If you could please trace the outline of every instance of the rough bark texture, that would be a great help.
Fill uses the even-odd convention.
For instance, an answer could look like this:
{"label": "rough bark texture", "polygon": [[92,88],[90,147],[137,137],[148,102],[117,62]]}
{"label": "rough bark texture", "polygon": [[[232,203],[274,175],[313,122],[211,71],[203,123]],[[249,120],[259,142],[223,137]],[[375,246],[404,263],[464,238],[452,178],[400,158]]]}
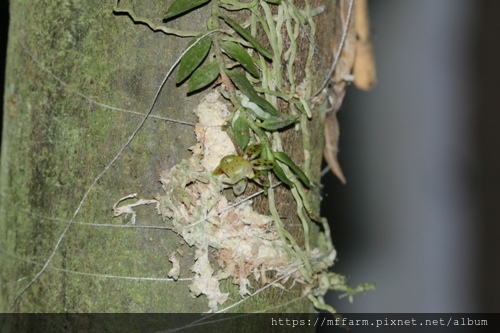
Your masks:
{"label": "rough bark texture", "polygon": [[[117,153],[144,116],[105,106],[146,113],[165,74],[187,44],[188,40],[153,32],[147,26],[134,24],[127,15],[113,15],[114,1],[77,0],[37,1],[15,0],[10,3],[11,18],[6,79],[2,151],[0,211],[1,263],[1,293],[0,308],[4,311],[38,312],[202,312],[207,310],[205,297],[191,298],[187,289],[188,281],[169,282],[126,279],[118,277],[166,278],[171,266],[167,257],[180,240],[167,230],[102,227],[82,223],[123,225],[128,219],[112,219],[112,205],[121,197],[136,192],[143,198],[152,198],[160,189],[158,174],[190,155],[188,149],[194,142],[193,127],[150,117],[130,145],[93,187],[47,269],[11,309],[10,303],[46,261],[90,185]],[[173,80],[168,80],[152,114],[195,123],[193,111],[202,94],[187,98],[184,87],[176,87]],[[239,312],[261,310],[270,304],[283,304],[301,294],[272,288],[234,310]],[[135,9],[138,15],[155,18],[158,24],[169,2],[150,0],[137,2]],[[318,177],[322,151],[321,118],[311,124],[314,176]],[[203,30],[208,10],[203,9],[176,23],[179,28]],[[277,312],[313,310],[306,298],[282,307],[274,307]],[[152,209],[138,208],[142,224],[163,225]],[[296,214],[294,206],[283,200],[288,210],[279,211],[287,216]],[[181,276],[188,276],[190,263],[181,264]],[[323,22],[320,29],[327,29],[329,22]],[[318,69],[326,64],[316,64]]]}

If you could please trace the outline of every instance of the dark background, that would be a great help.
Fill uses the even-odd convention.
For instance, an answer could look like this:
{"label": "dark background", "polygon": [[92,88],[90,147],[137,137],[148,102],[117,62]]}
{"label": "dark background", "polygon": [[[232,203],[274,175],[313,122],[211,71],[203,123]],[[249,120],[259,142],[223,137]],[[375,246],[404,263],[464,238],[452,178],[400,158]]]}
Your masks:
{"label": "dark background", "polygon": [[376,282],[377,290],[354,298],[354,304],[331,297],[330,302],[343,312],[500,312],[500,288],[497,281],[500,274],[500,154],[500,77],[500,5],[500,1],[448,0],[371,0],[370,5],[373,38],[378,70],[378,84],[370,93],[361,92],[351,87],[339,114],[341,133],[339,158],[348,182],[344,187],[331,175],[324,180],[326,195],[322,211],[332,222],[333,237],[339,260],[334,270],[348,275],[353,284],[364,281]]}

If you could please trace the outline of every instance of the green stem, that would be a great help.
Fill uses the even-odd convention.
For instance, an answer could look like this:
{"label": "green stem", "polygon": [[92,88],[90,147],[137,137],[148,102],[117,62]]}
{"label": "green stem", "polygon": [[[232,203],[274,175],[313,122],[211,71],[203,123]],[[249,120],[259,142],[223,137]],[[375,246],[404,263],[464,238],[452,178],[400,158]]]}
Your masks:
{"label": "green stem", "polygon": [[[214,52],[214,54],[218,63],[220,73],[224,73],[225,69],[225,65],[224,60],[219,43],[219,34],[215,34],[212,41],[213,41],[214,48],[213,46]],[[219,17],[220,13],[219,8],[219,1],[215,0],[214,4],[212,5],[211,18],[213,26],[214,29],[218,29],[220,28]]]}
{"label": "green stem", "polygon": [[292,256],[299,256],[304,266],[300,268],[300,270],[304,278],[310,283],[312,279],[312,270],[309,261],[308,257],[306,257],[296,242],[295,238],[285,229],[275,205],[274,189],[271,185],[268,191],[268,199],[269,209],[274,220],[278,232],[284,244],[290,243],[291,249],[286,251],[292,250]]}

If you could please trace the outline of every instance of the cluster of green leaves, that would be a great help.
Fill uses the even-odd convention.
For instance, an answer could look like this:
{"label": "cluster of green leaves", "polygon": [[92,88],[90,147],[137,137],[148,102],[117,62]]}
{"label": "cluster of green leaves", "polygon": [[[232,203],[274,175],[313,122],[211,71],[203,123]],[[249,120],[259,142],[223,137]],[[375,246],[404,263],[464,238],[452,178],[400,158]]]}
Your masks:
{"label": "cluster of green leaves", "polygon": [[[187,81],[188,92],[193,93],[201,90],[212,84],[220,77],[226,86],[226,93],[235,107],[225,128],[235,144],[238,155],[225,156],[213,174],[226,176],[225,183],[232,185],[235,194],[240,195],[245,189],[249,178],[265,188],[269,187],[268,172],[272,170],[281,182],[291,187],[293,183],[285,174],[278,161],[288,166],[299,179],[309,188],[310,183],[307,177],[285,152],[271,151],[268,133],[283,129],[292,125],[297,121],[298,117],[281,113],[276,107],[255,89],[256,83],[250,82],[249,77],[255,82],[261,82],[261,72],[258,63],[261,58],[264,64],[273,60],[273,54],[246,29],[224,13],[221,9],[238,10],[258,5],[258,1],[246,3],[235,1],[217,1],[212,10],[212,15],[208,24],[213,33],[208,32],[192,39],[180,62],[177,79],[178,84]],[[209,3],[212,0],[176,0],[170,5],[163,19],[170,20],[179,17]],[[219,28],[223,21],[230,29],[224,30]],[[269,3],[279,5],[281,1],[265,0]],[[256,52],[248,52],[251,48]]]}

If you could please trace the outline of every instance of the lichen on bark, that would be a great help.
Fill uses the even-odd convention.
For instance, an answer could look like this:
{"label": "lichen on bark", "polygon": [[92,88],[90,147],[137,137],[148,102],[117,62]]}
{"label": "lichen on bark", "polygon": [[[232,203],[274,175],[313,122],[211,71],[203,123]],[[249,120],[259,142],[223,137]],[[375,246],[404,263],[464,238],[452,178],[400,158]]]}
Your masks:
{"label": "lichen on bark", "polygon": [[[206,245],[200,252],[178,248],[182,239],[168,229],[177,228],[182,236],[186,226],[166,225],[150,208],[138,207],[139,220],[136,225],[127,225],[129,218],[111,220],[110,208],[116,200],[133,191],[143,198],[157,198],[163,218],[181,208],[179,202],[166,203],[162,191],[182,193],[172,197],[190,209],[197,206],[189,201],[200,199],[192,193],[203,193],[199,186],[213,186],[212,208],[224,207],[223,185],[212,178],[210,168],[198,169],[203,158],[190,155],[188,148],[194,144],[193,125],[197,120],[192,112],[200,103],[202,95],[186,96],[186,87],[167,80],[149,117],[129,145],[123,146],[144,117],[166,72],[188,44],[187,40],[150,31],[146,24],[133,25],[127,14],[113,15],[114,0],[102,2],[61,0],[33,2],[19,0],[11,2],[11,19],[5,99],[6,107],[2,145],[0,216],[2,262],[0,307],[11,311],[34,312],[201,312],[207,309],[206,301],[200,297],[192,298],[178,292],[179,284],[194,295],[208,295],[212,311],[224,302],[226,292],[235,292],[230,284],[222,283],[211,296],[195,280],[200,277],[216,285],[210,277],[230,274],[242,295],[253,295],[233,309],[241,312],[263,310],[312,311],[301,288],[292,288],[284,295],[281,288],[255,288],[258,293],[251,293],[248,277],[278,285],[289,275],[299,282],[305,278],[312,286],[320,280],[302,272],[298,275],[286,272],[286,267],[312,264],[290,255],[290,243],[275,241],[274,224],[267,221],[270,212],[274,222],[284,219],[283,228],[297,241],[296,248],[302,248],[311,243],[308,259],[325,256],[314,251],[320,245],[319,226],[312,224],[306,238],[300,232],[305,229],[297,217],[296,198],[283,188],[276,191],[276,212],[258,201],[250,208],[249,201],[214,218],[211,224],[197,223],[218,236],[211,246],[220,250],[216,257]],[[283,147],[299,165],[303,165],[309,177],[318,182],[322,149],[311,149],[322,144],[321,125],[325,104],[320,104],[318,117],[308,120],[301,115],[300,127],[308,133],[305,138],[299,130],[275,137],[276,149]],[[314,60],[308,62],[306,54],[311,54],[310,36],[303,32],[297,46],[296,64],[291,71],[294,82],[285,80],[283,87],[294,90],[304,82],[305,70],[319,70],[326,65],[330,50],[313,47]],[[124,1],[139,15],[160,23],[165,4],[161,1]],[[172,23],[175,28],[203,30],[210,11],[198,10]],[[186,168],[191,184],[169,187],[166,175],[181,169],[190,160]],[[317,191],[300,188],[299,197],[311,199],[310,213],[318,213],[319,197]],[[298,19],[292,28],[283,23],[277,33],[293,45],[293,32],[305,24]],[[275,96],[264,91],[266,96],[286,113],[298,112]],[[324,1],[296,1],[300,8],[326,6],[327,11],[332,4]],[[27,280],[43,271],[40,277],[20,296]],[[224,236],[229,243],[244,240],[244,247],[220,245]],[[210,214],[209,203],[205,207],[193,223]],[[274,87],[273,78],[269,77],[267,89]],[[195,272],[194,282],[189,277],[191,267]],[[315,296],[319,291],[310,288],[306,291]],[[275,270],[270,276],[260,270]],[[273,8],[266,18],[272,22]],[[307,140],[309,148],[301,146]],[[195,244],[187,238],[183,242]],[[263,31],[252,31],[258,36]]]}

